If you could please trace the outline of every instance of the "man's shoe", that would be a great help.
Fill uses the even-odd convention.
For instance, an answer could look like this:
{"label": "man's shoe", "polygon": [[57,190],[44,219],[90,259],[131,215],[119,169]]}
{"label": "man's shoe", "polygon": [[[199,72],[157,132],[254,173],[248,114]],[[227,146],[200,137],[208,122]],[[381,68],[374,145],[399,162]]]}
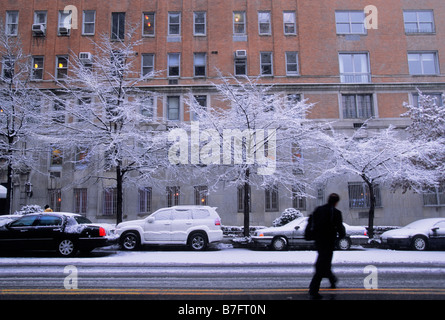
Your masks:
{"label": "man's shoe", "polygon": [[309,292],[309,299],[312,300],[321,300],[323,298],[322,295],[321,295],[317,292],[313,293]]}
{"label": "man's shoe", "polygon": [[330,279],[331,286],[330,287],[331,289],[335,289],[337,288],[336,284],[337,286],[338,278],[334,276]]}

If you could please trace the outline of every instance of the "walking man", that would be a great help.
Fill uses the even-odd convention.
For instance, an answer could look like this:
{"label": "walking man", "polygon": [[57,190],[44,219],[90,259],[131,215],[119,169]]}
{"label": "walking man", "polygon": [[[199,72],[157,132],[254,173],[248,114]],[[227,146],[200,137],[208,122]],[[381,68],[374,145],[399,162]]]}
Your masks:
{"label": "walking man", "polygon": [[331,288],[336,288],[337,279],[332,272],[331,268],[333,253],[337,237],[341,238],[345,237],[345,229],[342,222],[342,212],[335,208],[340,199],[338,194],[332,193],[329,197],[327,204],[316,208],[309,220],[308,227],[312,228],[312,236],[315,243],[318,254],[317,260],[315,264],[315,273],[309,287],[309,296],[313,299],[321,299],[322,297],[319,293],[320,285],[322,278],[328,278],[331,284]]}

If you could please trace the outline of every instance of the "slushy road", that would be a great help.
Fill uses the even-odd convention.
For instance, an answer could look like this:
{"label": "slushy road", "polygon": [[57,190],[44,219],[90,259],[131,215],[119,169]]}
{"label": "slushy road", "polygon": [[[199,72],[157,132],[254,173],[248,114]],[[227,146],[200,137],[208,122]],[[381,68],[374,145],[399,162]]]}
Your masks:
{"label": "slushy road", "polygon": [[[261,261],[240,263],[230,262],[222,263],[198,262],[166,262],[154,259],[134,259],[138,255],[155,256],[156,252],[148,252],[132,253],[133,260],[106,259],[117,253],[110,251],[95,251],[88,256],[65,259],[49,256],[25,257],[0,257],[0,299],[139,299],[162,300],[170,299],[191,300],[199,299],[212,300],[244,300],[248,299],[269,300],[308,300],[307,289],[313,273],[313,267],[309,260],[297,263]],[[348,262],[334,262],[334,271],[339,279],[338,290],[328,289],[329,285],[328,280],[323,280],[321,293],[327,300],[369,300],[392,299],[401,300],[422,299],[445,300],[445,262],[409,262],[373,261],[374,273],[369,271],[368,264],[358,261]],[[177,252],[178,256],[190,255],[196,257],[203,253]],[[175,251],[164,252],[175,257]],[[246,255],[252,254],[250,250],[245,250]],[[269,253],[256,252],[260,255]]]}

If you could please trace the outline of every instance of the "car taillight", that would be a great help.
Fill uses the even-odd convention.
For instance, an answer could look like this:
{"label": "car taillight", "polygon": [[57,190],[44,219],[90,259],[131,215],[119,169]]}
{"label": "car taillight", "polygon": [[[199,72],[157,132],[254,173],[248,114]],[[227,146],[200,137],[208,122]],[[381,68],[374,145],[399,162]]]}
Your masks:
{"label": "car taillight", "polygon": [[367,231],[365,229],[364,234],[364,236],[367,236]]}
{"label": "car taillight", "polygon": [[215,224],[216,226],[220,226],[221,224],[220,220],[219,219],[215,219]]}
{"label": "car taillight", "polygon": [[106,230],[102,227],[100,227],[99,230],[99,236],[102,236],[100,237],[106,236]]}

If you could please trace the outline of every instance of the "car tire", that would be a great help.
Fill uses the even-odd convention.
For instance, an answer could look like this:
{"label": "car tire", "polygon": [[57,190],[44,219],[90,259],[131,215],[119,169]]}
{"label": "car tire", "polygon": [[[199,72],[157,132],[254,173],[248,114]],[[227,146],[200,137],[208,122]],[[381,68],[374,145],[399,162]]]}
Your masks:
{"label": "car tire", "polygon": [[412,241],[412,248],[417,251],[423,251],[427,250],[428,246],[428,242],[426,238],[423,236],[415,236]]}
{"label": "car tire", "polygon": [[349,250],[351,246],[351,240],[348,238],[342,238],[337,241],[337,247],[338,249],[343,251],[345,250]]}
{"label": "car tire", "polygon": [[208,242],[207,238],[205,234],[201,232],[198,232],[191,234],[189,237],[188,243],[191,250],[198,251],[202,251],[206,249]]}
{"label": "car tire", "polygon": [[60,240],[57,245],[57,251],[60,256],[65,257],[71,257],[75,255],[77,251],[77,247],[74,241],[70,239],[62,239],[64,240]]}
{"label": "car tire", "polygon": [[135,232],[126,232],[121,236],[120,240],[120,244],[123,249],[129,251],[133,251],[138,249],[140,245],[140,239],[139,235]]}
{"label": "car tire", "polygon": [[275,238],[274,238],[271,244],[271,248],[276,251],[282,251],[286,249],[287,247],[287,242],[286,238],[282,237],[277,237]]}

